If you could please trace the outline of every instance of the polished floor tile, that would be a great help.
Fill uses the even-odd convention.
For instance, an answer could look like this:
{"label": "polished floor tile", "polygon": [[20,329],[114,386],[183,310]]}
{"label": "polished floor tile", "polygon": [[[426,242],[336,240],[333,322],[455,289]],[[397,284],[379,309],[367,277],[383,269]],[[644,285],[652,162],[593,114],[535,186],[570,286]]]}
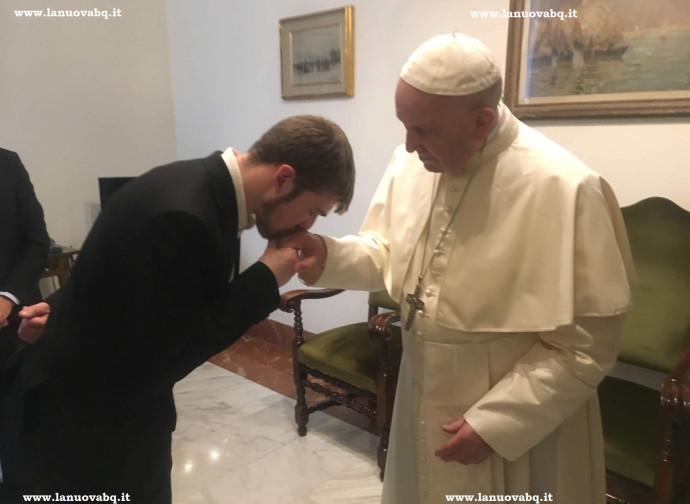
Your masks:
{"label": "polished floor tile", "polygon": [[[273,502],[284,504],[360,503],[371,504],[380,502],[381,487],[376,462],[377,437],[362,429],[322,412],[311,414],[306,437],[297,436],[294,420],[294,400],[242,376],[248,370],[242,366],[238,374],[207,362],[175,386],[175,396],[178,412],[178,423],[173,439],[173,503],[178,504],[247,504]],[[292,379],[285,363],[266,349],[258,352],[248,346],[256,346],[254,342],[243,349],[230,347],[233,352],[255,353],[253,361],[262,360],[264,374],[270,376],[275,365],[284,376],[280,385],[271,377],[266,379],[276,388],[284,387],[287,394],[291,389],[282,382]]]}

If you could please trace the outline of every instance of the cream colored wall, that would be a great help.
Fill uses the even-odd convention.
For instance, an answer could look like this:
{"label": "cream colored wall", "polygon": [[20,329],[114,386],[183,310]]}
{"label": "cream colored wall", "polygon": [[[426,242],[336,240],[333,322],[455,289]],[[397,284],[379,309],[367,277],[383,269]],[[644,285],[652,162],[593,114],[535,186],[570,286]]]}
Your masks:
{"label": "cream colored wall", "polygon": [[[58,243],[79,247],[99,211],[97,177],[137,175],[155,165],[173,160],[175,156],[175,138],[170,74],[166,7],[165,0],[116,0],[107,3],[81,0],[3,0],[0,10],[0,146],[18,152],[29,172],[45,212],[50,234]],[[121,18],[17,18],[14,9],[49,9],[56,10],[121,10]]]}

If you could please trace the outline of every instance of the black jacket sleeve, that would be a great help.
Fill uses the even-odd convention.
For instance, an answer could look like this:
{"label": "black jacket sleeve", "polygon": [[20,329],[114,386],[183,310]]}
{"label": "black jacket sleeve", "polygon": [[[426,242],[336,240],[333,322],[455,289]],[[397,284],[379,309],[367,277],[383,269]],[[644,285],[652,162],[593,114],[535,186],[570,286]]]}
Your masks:
{"label": "black jacket sleeve", "polygon": [[13,208],[2,210],[14,213],[0,217],[6,222],[3,226],[3,249],[8,247],[12,250],[3,250],[2,255],[4,264],[0,264],[0,291],[6,291],[17,297],[22,303],[29,304],[36,302],[37,285],[45,265],[49,244],[49,240],[42,208],[36,197],[28,174],[17,154],[9,151],[2,151],[4,185],[9,180],[16,182],[9,188],[5,188],[4,191],[12,190],[12,194],[4,194],[3,198],[13,202]]}
{"label": "black jacket sleeve", "polygon": [[230,281],[222,276],[227,262],[234,258],[224,258],[218,241],[198,218],[182,212],[168,212],[148,222],[135,234],[130,244],[123,247],[118,256],[120,277],[118,281],[118,294],[123,297],[125,327],[122,332],[129,340],[127,347],[138,351],[156,364],[148,369],[176,381],[238,339],[252,325],[266,318],[279,305],[279,291],[274,275],[263,263],[257,262]]}

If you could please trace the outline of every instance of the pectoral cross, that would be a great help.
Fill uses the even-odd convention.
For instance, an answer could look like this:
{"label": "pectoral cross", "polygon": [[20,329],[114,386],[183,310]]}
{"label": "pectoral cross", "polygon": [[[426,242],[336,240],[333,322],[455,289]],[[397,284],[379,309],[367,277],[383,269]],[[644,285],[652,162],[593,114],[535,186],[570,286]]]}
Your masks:
{"label": "pectoral cross", "polygon": [[421,276],[414,291],[413,295],[408,293],[406,297],[406,301],[410,306],[410,310],[407,317],[405,325],[405,330],[409,330],[414,320],[417,310],[424,310],[424,302],[420,299],[421,289]]}

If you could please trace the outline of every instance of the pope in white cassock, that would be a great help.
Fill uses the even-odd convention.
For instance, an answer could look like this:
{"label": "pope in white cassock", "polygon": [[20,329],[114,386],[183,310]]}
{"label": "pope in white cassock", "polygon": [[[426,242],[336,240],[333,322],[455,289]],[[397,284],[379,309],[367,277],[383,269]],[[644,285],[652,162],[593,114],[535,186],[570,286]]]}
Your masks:
{"label": "pope in white cassock", "polygon": [[494,56],[481,42],[458,33],[433,37],[415,51],[403,68],[395,94],[397,116],[407,130],[405,145],[397,149],[375,194],[359,234],[338,239],[305,233],[287,239],[306,257],[299,266],[303,280],[321,286],[377,291],[384,288],[401,304],[403,324],[403,355],[397,388],[383,493],[385,504],[441,503],[454,494],[535,496],[561,504],[604,504],[605,474],[597,386],[615,362],[634,275],[627,238],[616,198],[606,182],[570,153],[516,119],[500,101],[502,81]]}

